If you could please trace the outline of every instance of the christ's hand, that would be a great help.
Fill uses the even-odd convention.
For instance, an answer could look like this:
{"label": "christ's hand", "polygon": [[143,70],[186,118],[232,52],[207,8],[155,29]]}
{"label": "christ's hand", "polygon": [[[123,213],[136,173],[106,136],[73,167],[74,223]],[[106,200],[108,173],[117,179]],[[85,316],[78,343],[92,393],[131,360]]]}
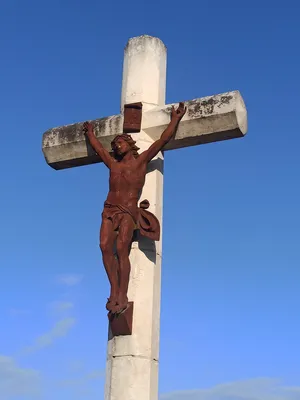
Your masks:
{"label": "christ's hand", "polygon": [[180,102],[178,108],[176,109],[172,106],[171,116],[171,120],[167,127],[163,132],[160,138],[154,142],[151,146],[140,155],[138,159],[140,163],[149,163],[164,147],[172,138],[175,134],[178,126],[182,118],[186,112],[186,108],[183,102]]}
{"label": "christ's hand", "polygon": [[84,122],[83,125],[83,132],[86,136],[90,144],[95,151],[100,157],[104,163],[109,169],[111,166],[112,158],[109,153],[103,146],[99,140],[97,138],[94,132],[93,124],[89,122]]}
{"label": "christ's hand", "polygon": [[176,110],[173,105],[172,107],[171,118],[173,120],[180,121],[185,114],[186,112],[186,107],[185,107],[183,102],[180,102],[178,107]]}
{"label": "christ's hand", "polygon": [[83,130],[84,134],[88,136],[92,136],[94,134],[93,129],[93,125],[89,122],[84,122],[83,126]]}

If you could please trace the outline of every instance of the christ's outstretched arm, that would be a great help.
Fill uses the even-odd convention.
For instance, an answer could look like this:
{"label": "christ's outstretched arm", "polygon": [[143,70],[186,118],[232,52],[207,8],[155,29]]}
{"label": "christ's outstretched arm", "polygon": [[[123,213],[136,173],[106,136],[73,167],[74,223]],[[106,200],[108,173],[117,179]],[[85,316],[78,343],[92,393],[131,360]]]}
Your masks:
{"label": "christ's outstretched arm", "polygon": [[159,139],[153,143],[150,147],[139,156],[138,160],[142,163],[144,162],[149,163],[163,148],[171,139],[175,134],[179,123],[186,111],[186,108],[182,102],[181,102],[176,110],[173,106],[172,109],[171,116],[171,120],[168,126],[164,131]]}
{"label": "christ's outstretched arm", "polygon": [[94,150],[95,150],[100,157],[104,164],[109,168],[111,168],[111,164],[113,161],[113,159],[109,153],[102,145],[96,137],[94,133],[93,127],[91,123],[87,122],[85,122],[83,126],[85,134]]}

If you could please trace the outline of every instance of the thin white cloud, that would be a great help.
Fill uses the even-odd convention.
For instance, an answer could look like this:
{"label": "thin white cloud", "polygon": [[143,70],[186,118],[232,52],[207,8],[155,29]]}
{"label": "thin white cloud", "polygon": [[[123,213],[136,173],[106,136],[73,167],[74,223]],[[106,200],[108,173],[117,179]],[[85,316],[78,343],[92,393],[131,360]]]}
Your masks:
{"label": "thin white cloud", "polygon": [[65,379],[60,381],[59,384],[60,386],[67,387],[75,388],[76,387],[85,387],[89,382],[94,381],[102,380],[104,377],[105,372],[102,370],[93,370],[89,372],[78,378],[74,379]]}
{"label": "thin white cloud", "polygon": [[27,347],[24,351],[26,354],[31,353],[40,350],[53,344],[53,342],[59,338],[66,336],[67,334],[74,325],[76,321],[75,318],[74,318],[68,317],[70,318],[65,318],[57,322],[50,331],[43,334],[38,337],[37,338],[32,346]]}
{"label": "thin white cloud", "polygon": [[93,370],[86,373],[77,374],[76,378],[64,379],[58,382],[58,386],[61,390],[65,390],[70,393],[72,398],[78,400],[83,400],[90,399],[98,397],[101,390],[102,381],[105,375],[104,370]]}
{"label": "thin white cloud", "polygon": [[77,372],[81,370],[83,370],[84,366],[84,362],[80,360],[73,360],[69,362],[68,365],[67,369],[71,372]]}
{"label": "thin white cloud", "polygon": [[40,391],[40,375],[38,371],[33,369],[23,368],[18,366],[13,358],[1,355],[0,356],[0,400],[12,400],[17,397],[23,400],[32,399],[39,395]]}
{"label": "thin white cloud", "polygon": [[299,395],[298,397],[300,400],[300,387],[287,387],[286,386],[285,391],[292,393],[298,394]]}
{"label": "thin white cloud", "polygon": [[90,372],[86,375],[86,380],[89,381],[102,379],[104,378],[105,372],[102,370],[94,370]]}
{"label": "thin white cloud", "polygon": [[70,286],[74,286],[78,285],[82,282],[83,278],[83,275],[75,274],[64,274],[66,275],[61,275],[57,276],[56,281],[58,284],[70,287]]}
{"label": "thin white cloud", "polygon": [[215,386],[207,389],[203,389],[183,391],[179,391],[171,393],[163,394],[160,396],[160,400],[300,400],[300,387],[291,388],[281,385],[278,380],[267,378],[256,378],[258,379],[253,379],[228,383]]}
{"label": "thin white cloud", "polygon": [[50,304],[50,308],[53,313],[57,315],[57,314],[59,315],[67,313],[74,308],[74,304],[72,302],[68,301],[55,301]]}

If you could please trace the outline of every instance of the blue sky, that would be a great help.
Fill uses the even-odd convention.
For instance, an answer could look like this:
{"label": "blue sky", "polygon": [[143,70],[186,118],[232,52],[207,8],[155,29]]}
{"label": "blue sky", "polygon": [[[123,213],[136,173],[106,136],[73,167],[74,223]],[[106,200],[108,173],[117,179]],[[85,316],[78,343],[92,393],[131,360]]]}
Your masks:
{"label": "blue sky", "polygon": [[167,103],[239,89],[247,105],[249,122],[248,136],[242,139],[168,152],[165,159],[163,265],[160,375],[161,400],[300,400],[299,295],[300,266],[299,113],[299,5],[294,1],[265,3],[228,1],[200,2],[111,2],[68,0],[36,1],[2,0],[0,16],[0,43],[2,56],[0,65],[1,151],[1,195],[0,310],[1,320],[0,343],[0,400],[73,400],[102,398],[103,394],[107,325],[104,303],[109,290],[98,247],[98,234],[102,204],[107,192],[107,172],[102,164],[57,172],[46,166],[41,149],[42,133],[51,127],[119,113],[122,71],[123,49],[129,37],[147,34],[160,37],[168,47]]}

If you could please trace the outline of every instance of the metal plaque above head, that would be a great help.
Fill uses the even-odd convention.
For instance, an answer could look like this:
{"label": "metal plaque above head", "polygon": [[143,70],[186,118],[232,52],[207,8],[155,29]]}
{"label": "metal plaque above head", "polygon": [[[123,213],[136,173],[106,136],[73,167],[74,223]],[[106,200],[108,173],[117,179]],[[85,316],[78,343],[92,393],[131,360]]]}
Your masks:
{"label": "metal plaque above head", "polygon": [[138,103],[126,104],[124,106],[124,118],[123,129],[123,133],[137,133],[141,131],[142,113],[142,104],[143,103],[139,102]]}

